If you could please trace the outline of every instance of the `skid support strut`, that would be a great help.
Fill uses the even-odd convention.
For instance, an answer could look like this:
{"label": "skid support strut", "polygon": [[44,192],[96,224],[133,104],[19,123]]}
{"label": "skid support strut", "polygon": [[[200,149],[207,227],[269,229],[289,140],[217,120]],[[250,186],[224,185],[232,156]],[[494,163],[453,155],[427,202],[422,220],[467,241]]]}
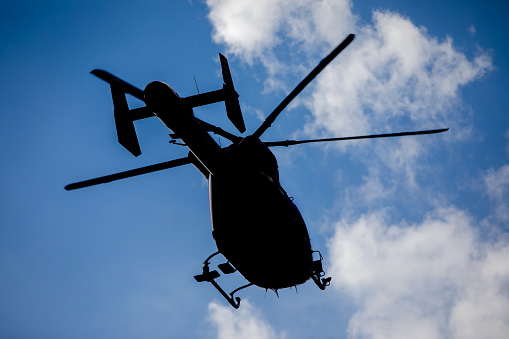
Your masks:
{"label": "skid support strut", "polygon": [[[252,283],[242,286],[232,291],[229,296],[219,285],[214,279],[215,279],[221,276],[216,270],[210,271],[209,264],[210,266],[210,259],[220,253],[219,251],[211,255],[204,261],[203,272],[202,274],[194,276],[195,280],[198,282],[203,282],[205,281],[211,283],[219,292],[229,303],[233,307],[237,309],[239,308],[241,299],[238,297],[233,297],[234,293],[249,286],[253,285]],[[233,273],[234,270],[230,271],[227,273]]]}

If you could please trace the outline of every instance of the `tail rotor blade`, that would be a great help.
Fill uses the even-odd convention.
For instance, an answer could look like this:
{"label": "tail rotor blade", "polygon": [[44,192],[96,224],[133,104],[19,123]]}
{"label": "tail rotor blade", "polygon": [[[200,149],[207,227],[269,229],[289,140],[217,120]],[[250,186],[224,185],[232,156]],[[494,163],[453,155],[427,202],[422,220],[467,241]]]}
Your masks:
{"label": "tail rotor blade", "polygon": [[87,180],[70,184],[64,187],[68,191],[77,189],[96,185],[110,182],[122,179],[136,176],[162,170],[180,166],[192,163],[191,157],[185,157],[161,163],[147,166],[114,174]]}
{"label": "tail rotor blade", "polygon": [[415,135],[432,134],[437,133],[441,133],[450,129],[446,128],[444,129],[440,129],[419,131],[405,132],[385,134],[370,135],[360,136],[346,137],[330,138],[322,139],[300,140],[290,140],[270,142],[263,142],[267,147],[271,147],[282,146],[287,147],[293,145],[308,143],[335,141],[349,140],[366,139],[380,138],[389,137],[394,137]]}
{"label": "tail rotor blade", "polygon": [[259,138],[272,124],[278,116],[299,93],[322,71],[334,58],[352,42],[354,38],[354,34],[351,34],[340,44],[326,57],[296,86],[293,90],[276,108],[267,118],[253,134],[254,137]]}

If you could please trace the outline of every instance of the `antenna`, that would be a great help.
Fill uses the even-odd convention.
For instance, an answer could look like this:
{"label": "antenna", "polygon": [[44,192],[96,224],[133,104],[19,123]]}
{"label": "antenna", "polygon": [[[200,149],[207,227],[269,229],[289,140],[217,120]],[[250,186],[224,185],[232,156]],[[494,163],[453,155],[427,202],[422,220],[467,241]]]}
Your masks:
{"label": "antenna", "polygon": [[196,79],[197,78],[193,75],[194,80],[197,90],[198,94],[200,94]]}

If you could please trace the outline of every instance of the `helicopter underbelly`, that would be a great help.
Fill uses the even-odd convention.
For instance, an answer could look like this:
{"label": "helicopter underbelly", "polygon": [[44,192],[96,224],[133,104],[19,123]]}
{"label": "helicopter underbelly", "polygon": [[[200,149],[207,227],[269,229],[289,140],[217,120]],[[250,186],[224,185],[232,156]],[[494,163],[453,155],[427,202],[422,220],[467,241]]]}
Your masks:
{"label": "helicopter underbelly", "polygon": [[297,208],[280,187],[261,172],[251,171],[245,173],[228,176],[211,176],[209,180],[209,188],[213,233],[218,249],[233,266],[249,281],[260,287],[274,289],[290,287],[306,282],[311,276],[312,254],[310,242],[305,224]]}

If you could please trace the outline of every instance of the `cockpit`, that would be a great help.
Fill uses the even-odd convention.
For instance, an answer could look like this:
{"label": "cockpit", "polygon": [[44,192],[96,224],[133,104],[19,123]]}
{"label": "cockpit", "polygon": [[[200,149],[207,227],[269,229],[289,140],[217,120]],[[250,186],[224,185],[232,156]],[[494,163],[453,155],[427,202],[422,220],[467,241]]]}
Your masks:
{"label": "cockpit", "polygon": [[266,145],[257,138],[248,136],[232,147],[225,149],[227,157],[237,165],[253,169],[253,170],[258,171],[269,177],[269,179],[275,183],[279,184],[279,174],[277,160],[273,154]]}

